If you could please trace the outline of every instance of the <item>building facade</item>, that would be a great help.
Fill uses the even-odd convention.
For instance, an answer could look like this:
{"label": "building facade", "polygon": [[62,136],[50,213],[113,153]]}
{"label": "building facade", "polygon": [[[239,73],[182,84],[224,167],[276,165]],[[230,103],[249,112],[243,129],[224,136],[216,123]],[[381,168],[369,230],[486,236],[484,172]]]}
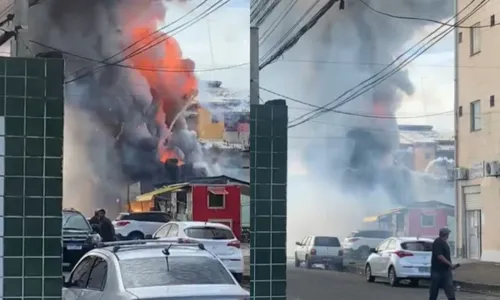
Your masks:
{"label": "building facade", "polygon": [[[500,12],[500,3],[492,0],[475,13],[461,25],[466,27],[457,29],[456,36],[457,65],[456,72],[457,79],[456,94],[456,157],[457,167],[454,173],[456,184],[457,230],[457,254],[462,257],[500,262],[500,239],[498,235],[500,228],[500,208],[499,201],[500,181],[498,174],[497,162],[500,158],[500,132],[495,129],[500,120],[500,104],[496,105],[496,96],[500,96],[500,88],[498,81],[500,58],[497,53],[500,49],[500,42],[497,37],[500,32],[500,28],[495,20],[495,13]],[[469,6],[470,0],[456,0],[458,12]],[[477,5],[473,4],[459,15],[461,19]]]}

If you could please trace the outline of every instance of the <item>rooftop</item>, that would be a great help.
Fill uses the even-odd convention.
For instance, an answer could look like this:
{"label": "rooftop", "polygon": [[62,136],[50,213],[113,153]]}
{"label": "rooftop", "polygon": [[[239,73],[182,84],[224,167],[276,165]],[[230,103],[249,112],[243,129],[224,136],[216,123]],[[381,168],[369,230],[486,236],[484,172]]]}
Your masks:
{"label": "rooftop", "polygon": [[427,125],[399,125],[398,128],[399,128],[400,144],[404,145],[423,144],[436,144],[434,143],[453,141],[453,133],[449,133],[439,132],[433,129],[433,126]]}

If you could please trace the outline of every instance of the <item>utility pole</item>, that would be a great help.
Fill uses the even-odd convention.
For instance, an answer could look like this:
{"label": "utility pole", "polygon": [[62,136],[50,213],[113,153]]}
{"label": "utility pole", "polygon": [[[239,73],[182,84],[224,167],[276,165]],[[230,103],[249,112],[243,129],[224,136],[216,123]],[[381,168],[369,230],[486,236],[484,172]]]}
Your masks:
{"label": "utility pole", "polygon": [[15,0],[14,3],[14,12],[15,16],[13,22],[13,28],[17,28],[17,36],[11,40],[11,56],[16,57],[27,57],[32,55],[28,47],[28,11],[30,5],[35,5],[38,3],[31,3],[27,0]]}
{"label": "utility pole", "polygon": [[260,101],[259,90],[259,31],[258,27],[251,27],[250,30],[250,105],[258,105]]}

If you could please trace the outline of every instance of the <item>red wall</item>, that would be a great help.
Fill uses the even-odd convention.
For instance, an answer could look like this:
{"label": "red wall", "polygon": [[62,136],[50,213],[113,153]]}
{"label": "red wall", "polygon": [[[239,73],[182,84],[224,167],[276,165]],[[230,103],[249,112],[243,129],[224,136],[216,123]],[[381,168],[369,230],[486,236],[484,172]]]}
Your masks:
{"label": "red wall", "polygon": [[[447,227],[447,216],[450,214],[448,209],[438,208],[440,209],[410,209],[408,217],[409,217],[409,236],[437,236],[440,228]],[[435,214],[435,226],[431,227],[421,227],[421,214]]]}
{"label": "red wall", "polygon": [[207,221],[210,219],[231,219],[234,234],[239,240],[241,237],[241,209],[240,186],[225,185],[225,189],[228,194],[225,195],[225,209],[208,209],[208,186],[197,186],[192,187],[192,213],[193,221]]}

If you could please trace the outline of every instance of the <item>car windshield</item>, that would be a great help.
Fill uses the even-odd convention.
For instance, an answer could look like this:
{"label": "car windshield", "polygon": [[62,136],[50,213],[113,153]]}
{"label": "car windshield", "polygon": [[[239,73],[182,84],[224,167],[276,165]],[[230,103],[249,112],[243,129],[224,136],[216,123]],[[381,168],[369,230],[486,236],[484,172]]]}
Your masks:
{"label": "car windshield", "polygon": [[120,262],[121,273],[125,288],[151,287],[156,286],[189,285],[216,284],[235,284],[232,276],[222,264],[216,259],[212,257],[196,256],[169,256],[167,265],[166,257],[152,257],[122,260]]}
{"label": "car windshield", "polygon": [[154,212],[155,213],[122,213],[117,216],[116,221],[130,220],[134,221],[155,222],[168,223],[171,219],[167,214]]}
{"label": "car windshield", "polygon": [[65,229],[83,230],[87,231],[90,230],[90,226],[87,220],[84,216],[79,213],[75,212],[63,212],[62,228]]}
{"label": "car windshield", "polygon": [[388,238],[392,236],[392,234],[390,231],[376,230],[366,230],[368,231],[364,231],[354,232],[352,236],[355,237],[374,238],[384,239]]}
{"label": "car windshield", "polygon": [[316,237],[314,241],[314,245],[316,246],[333,247],[340,247],[340,243],[337,237]]}
{"label": "car windshield", "polygon": [[226,240],[234,239],[234,236],[231,230],[225,228],[211,227],[205,226],[207,227],[191,227],[184,230],[186,236],[196,239],[201,239]]}
{"label": "car windshield", "polygon": [[427,241],[414,241],[410,242],[403,242],[401,245],[402,249],[405,250],[411,251],[415,251],[432,252],[432,243]]}

